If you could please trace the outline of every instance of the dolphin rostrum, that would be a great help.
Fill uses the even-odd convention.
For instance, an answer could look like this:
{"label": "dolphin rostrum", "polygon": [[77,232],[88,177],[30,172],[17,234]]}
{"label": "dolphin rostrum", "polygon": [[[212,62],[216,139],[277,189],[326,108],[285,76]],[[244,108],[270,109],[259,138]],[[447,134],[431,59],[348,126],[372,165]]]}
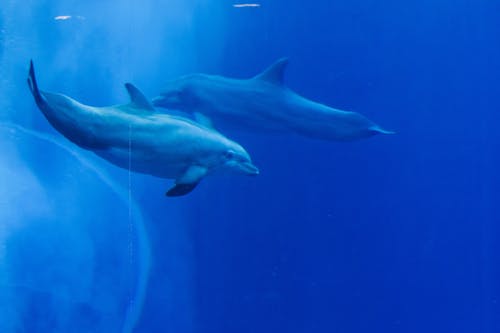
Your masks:
{"label": "dolphin rostrum", "polygon": [[205,175],[217,170],[232,170],[249,175],[257,175],[259,171],[252,163],[249,155],[244,148],[212,129],[185,118],[156,113],[153,107],[139,90],[130,83],[124,84],[132,101],[128,104],[103,107],[88,106],[61,94],[45,92],[38,89],[32,61],[29,70],[28,84],[37,105],[53,127],[68,139],[82,148],[89,150],[117,166],[137,172],[152,175],[157,177],[175,179],[175,184],[165,195],[170,196],[180,196],[191,192]]}
{"label": "dolphin rostrum", "polygon": [[242,127],[265,130],[294,132],[308,137],[327,140],[348,141],[372,136],[378,134],[392,134],[393,132],[384,130],[370,120],[358,113],[339,110],[307,99],[292,91],[284,85],[284,74],[289,60],[284,57],[260,74],[250,79],[236,79],[204,74],[192,74],[181,77],[169,83],[159,96],[153,98],[153,105],[161,107],[193,113],[200,119],[207,117],[206,121],[211,118],[216,121],[233,123]]}

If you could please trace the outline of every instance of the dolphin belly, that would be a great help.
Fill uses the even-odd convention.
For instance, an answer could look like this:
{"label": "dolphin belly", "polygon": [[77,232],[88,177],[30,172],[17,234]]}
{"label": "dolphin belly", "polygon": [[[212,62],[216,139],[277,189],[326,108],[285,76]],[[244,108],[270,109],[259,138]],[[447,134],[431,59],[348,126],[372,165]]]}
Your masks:
{"label": "dolphin belly", "polygon": [[94,150],[93,152],[100,157],[106,160],[112,164],[121,168],[135,172],[146,174],[161,178],[172,179],[178,178],[187,168],[187,164],[182,162],[182,160],[167,156],[159,156],[155,154],[151,154],[140,151],[129,150],[128,148],[123,148],[112,147],[102,150]]}
{"label": "dolphin belly", "polygon": [[390,134],[391,132],[383,130],[376,124],[360,113],[336,109],[307,99],[297,94],[290,95],[286,103],[285,111],[282,115],[281,121],[286,124],[295,133],[316,139],[336,141],[350,141],[370,137],[377,134]]}

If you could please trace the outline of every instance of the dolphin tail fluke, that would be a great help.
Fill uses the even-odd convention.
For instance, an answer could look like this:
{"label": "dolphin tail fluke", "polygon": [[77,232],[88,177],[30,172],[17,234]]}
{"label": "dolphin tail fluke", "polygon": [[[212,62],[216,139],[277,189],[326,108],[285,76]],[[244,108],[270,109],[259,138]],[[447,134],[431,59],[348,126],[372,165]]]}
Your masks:
{"label": "dolphin tail fluke", "polygon": [[30,60],[30,65],[28,78],[27,80],[29,88],[35,99],[35,101],[40,108],[43,104],[45,104],[45,100],[42,95],[38,87],[36,79],[34,67],[33,62],[34,61]]}

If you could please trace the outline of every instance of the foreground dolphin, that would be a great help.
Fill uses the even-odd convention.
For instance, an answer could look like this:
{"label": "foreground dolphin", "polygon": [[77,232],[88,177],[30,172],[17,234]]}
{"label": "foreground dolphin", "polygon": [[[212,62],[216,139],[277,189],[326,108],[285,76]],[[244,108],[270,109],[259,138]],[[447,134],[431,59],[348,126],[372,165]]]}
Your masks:
{"label": "foreground dolphin", "polygon": [[67,138],[82,148],[90,150],[99,156],[122,168],[163,178],[175,178],[175,185],[165,195],[170,196],[180,196],[191,192],[205,175],[218,169],[231,169],[247,175],[258,175],[258,169],[253,165],[247,152],[238,144],[228,139],[217,132],[187,119],[155,113],[154,109],[141,92],[129,82],[125,86],[132,101],[128,104],[105,107],[94,107],[82,104],[64,95],[39,91],[32,61],[29,70],[28,84],[38,106],[52,126]]}
{"label": "foreground dolphin", "polygon": [[372,136],[378,134],[390,134],[394,132],[386,131],[365,117],[357,113],[338,110],[307,99],[295,93],[284,85],[284,73],[288,63],[288,59],[281,59],[266,70],[253,78],[243,80],[203,74],[193,74],[182,77],[170,83],[152,102],[155,106],[173,109],[197,114],[201,118],[205,117],[212,118],[218,121],[228,121],[241,126],[267,130],[282,131],[289,131],[313,138],[329,140],[348,141]]}

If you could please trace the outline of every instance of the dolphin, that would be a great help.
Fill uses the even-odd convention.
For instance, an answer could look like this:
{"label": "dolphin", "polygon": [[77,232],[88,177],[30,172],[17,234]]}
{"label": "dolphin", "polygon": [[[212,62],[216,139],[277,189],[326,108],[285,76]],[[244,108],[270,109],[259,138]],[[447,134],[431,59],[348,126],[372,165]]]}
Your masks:
{"label": "dolphin", "polygon": [[304,98],[285,86],[284,81],[284,75],[288,62],[288,58],[282,58],[258,75],[249,79],[237,79],[199,73],[183,76],[170,82],[153,101],[153,105],[160,107],[192,113],[201,121],[208,124],[211,119],[215,121],[235,124],[245,128],[278,131],[285,131],[292,132],[312,138],[340,141],[347,141],[370,137],[377,134],[393,134],[383,129],[359,113],[339,110]]}
{"label": "dolphin", "polygon": [[33,62],[30,62],[28,84],[37,105],[51,125],[65,137],[80,147],[91,151],[118,167],[162,178],[175,179],[175,185],[166,192],[166,196],[181,196],[191,192],[206,175],[217,170],[231,170],[248,175],[256,175],[260,172],[252,163],[250,156],[243,147],[214,130],[185,118],[158,113],[142,93],[130,83],[124,84],[132,102],[127,104],[102,107],[87,106],[63,94],[45,92],[38,89]]}

